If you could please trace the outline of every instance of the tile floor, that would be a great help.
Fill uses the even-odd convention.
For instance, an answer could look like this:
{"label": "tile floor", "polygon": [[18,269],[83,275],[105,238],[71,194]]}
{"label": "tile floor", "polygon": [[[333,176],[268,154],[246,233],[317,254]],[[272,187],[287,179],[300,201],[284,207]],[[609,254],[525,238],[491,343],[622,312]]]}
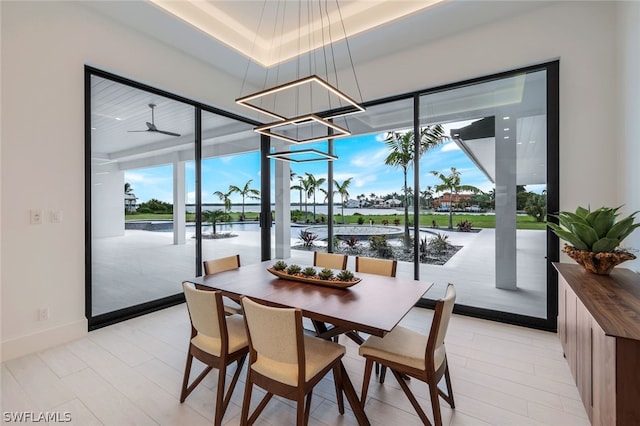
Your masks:
{"label": "tile floor", "polygon": [[[6,362],[1,367],[3,425],[8,412],[70,412],[73,425],[212,425],[217,372],[213,371],[183,404],[179,404],[179,393],[189,334],[189,322],[185,304],[91,332],[87,337],[52,349]],[[444,425],[589,425],[587,418],[555,334],[464,317],[453,316],[446,342],[456,402],[455,411],[442,403]],[[389,375],[384,386],[376,382],[371,384],[365,409],[373,425],[417,425],[422,424],[393,377]],[[344,416],[338,415],[331,374],[314,391],[310,425],[356,425],[356,419],[348,408]],[[273,398],[256,424],[269,425],[295,424],[295,407],[291,402]],[[348,348],[344,363],[359,394],[361,388],[364,363],[357,353],[357,346],[347,339],[340,339]],[[404,325],[426,333],[432,311],[415,307],[403,320]],[[224,425],[238,425],[244,382],[239,382],[224,419]],[[427,413],[431,417],[427,386],[415,380],[409,383]],[[261,393],[254,391],[255,399],[259,398]]]}

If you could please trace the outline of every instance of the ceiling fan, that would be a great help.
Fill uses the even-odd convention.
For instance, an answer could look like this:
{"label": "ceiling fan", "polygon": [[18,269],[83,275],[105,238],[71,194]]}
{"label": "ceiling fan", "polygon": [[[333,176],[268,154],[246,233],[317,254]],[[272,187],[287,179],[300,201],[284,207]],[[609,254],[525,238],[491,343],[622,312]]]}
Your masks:
{"label": "ceiling fan", "polygon": [[147,130],[133,130],[128,132],[154,132],[164,134],[171,136],[181,136],[180,134],[172,132],[161,130],[156,127],[154,120],[154,110],[156,106],[156,104],[151,103],[147,105],[151,108],[152,120],[151,122],[146,122],[146,124],[148,128]]}

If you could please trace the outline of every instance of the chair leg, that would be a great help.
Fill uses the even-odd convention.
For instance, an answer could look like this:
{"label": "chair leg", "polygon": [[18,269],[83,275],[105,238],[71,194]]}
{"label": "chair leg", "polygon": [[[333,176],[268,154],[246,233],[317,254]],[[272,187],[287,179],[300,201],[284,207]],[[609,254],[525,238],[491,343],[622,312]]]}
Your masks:
{"label": "chair leg", "polygon": [[[426,425],[431,425],[431,423],[408,386],[402,375],[395,370],[391,369],[391,371],[398,382],[422,421]],[[441,426],[441,420],[439,424],[436,419],[436,426]],[[435,413],[435,407],[434,410]]]}
{"label": "chair leg", "polygon": [[[448,394],[445,394],[441,389],[439,391],[440,396],[449,404],[452,409],[455,409],[455,405],[450,376],[448,365],[447,363],[445,369],[445,373],[444,373],[447,390]],[[446,360],[445,358],[445,362],[448,362]]]}
{"label": "chair leg", "polygon": [[192,363],[193,357],[190,352],[189,354],[188,352],[183,380],[182,386],[181,390],[180,403],[183,403],[188,395],[187,390],[188,382],[190,374]]}
{"label": "chair leg", "polygon": [[[387,367],[383,365],[381,365],[381,371],[379,379],[379,381],[382,385],[384,383],[386,376]],[[380,365],[376,363],[376,368]]]}
{"label": "chair leg", "polygon": [[216,398],[216,405],[214,419],[214,426],[221,426],[222,422],[222,418],[224,414],[224,403],[225,389],[226,369],[226,365],[221,365],[218,372],[218,382]]}
{"label": "chair leg", "polygon": [[248,371],[246,382],[241,414],[241,425],[244,426],[248,425],[249,417],[249,411],[251,400],[252,389],[253,385],[249,379],[249,373]]}
{"label": "chair leg", "polygon": [[366,400],[369,385],[373,366],[373,362],[370,358],[366,358],[364,373],[363,384],[361,395],[361,405],[364,407]]}
{"label": "chair leg", "polygon": [[340,415],[344,414],[344,405],[343,390],[342,375],[340,367],[337,363],[333,369],[334,381],[336,392],[336,397]]}
{"label": "chair leg", "polygon": [[304,425],[308,425],[310,414],[311,403],[312,397],[312,390],[307,394],[306,398],[302,398],[307,400],[306,401],[304,408],[303,426]]}
{"label": "chair leg", "polygon": [[431,402],[435,425],[436,426],[442,426],[442,422],[440,405],[439,396],[440,391],[435,380],[430,380],[428,384],[429,388]]}

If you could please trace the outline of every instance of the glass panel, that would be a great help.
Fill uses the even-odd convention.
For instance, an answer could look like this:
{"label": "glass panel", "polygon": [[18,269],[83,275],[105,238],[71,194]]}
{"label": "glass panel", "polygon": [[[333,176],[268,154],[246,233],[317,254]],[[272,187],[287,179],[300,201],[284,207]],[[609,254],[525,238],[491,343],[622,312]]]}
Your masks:
{"label": "glass panel", "polygon": [[[203,110],[202,115],[203,138],[202,159],[202,194],[203,228],[202,259],[206,260],[240,254],[242,265],[261,262],[259,217],[260,213],[260,166],[259,135],[254,132],[252,126]],[[193,196],[191,197],[189,209],[195,209]]]}
{"label": "glass panel", "polygon": [[180,293],[180,284],[183,277],[194,275],[195,242],[185,234],[186,213],[185,208],[186,192],[194,187],[194,175],[186,163],[194,159],[194,110],[192,106],[93,75],[91,79],[91,198],[92,317],[98,315]]}
{"label": "glass panel", "polygon": [[423,195],[425,212],[421,220],[421,276],[437,284],[428,294],[432,299],[443,295],[447,282],[455,283],[458,291],[458,304],[542,318],[546,318],[547,301],[546,252],[546,114],[546,71],[537,71],[422,96],[420,100],[420,126],[442,124],[447,137],[442,144],[422,157],[420,167],[420,185]]}

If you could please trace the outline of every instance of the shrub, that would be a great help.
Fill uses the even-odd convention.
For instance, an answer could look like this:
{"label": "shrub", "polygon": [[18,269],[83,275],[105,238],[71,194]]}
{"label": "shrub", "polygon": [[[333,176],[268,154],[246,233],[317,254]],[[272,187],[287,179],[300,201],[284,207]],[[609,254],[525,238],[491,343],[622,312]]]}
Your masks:
{"label": "shrub", "polygon": [[472,229],[472,223],[467,220],[465,220],[463,221],[458,223],[457,226],[458,231],[465,232],[470,232]]}
{"label": "shrub", "polygon": [[369,237],[369,241],[371,249],[377,252],[379,256],[384,258],[391,257],[393,253],[392,248],[388,245],[387,235],[377,235]]}
{"label": "shrub", "polygon": [[302,230],[301,229],[299,236],[300,240],[302,240],[304,247],[305,247],[309,248],[313,246],[314,241],[318,239],[318,235],[314,233]]}
{"label": "shrub", "polygon": [[399,221],[401,220],[397,218],[393,220],[395,221],[393,222],[395,226],[399,226],[401,221]]}
{"label": "shrub", "polygon": [[357,220],[357,223],[360,225],[364,224],[364,218],[361,216],[359,216]]}
{"label": "shrub", "polygon": [[344,244],[351,249],[354,249],[358,247],[359,243],[359,242],[358,238],[354,236],[351,236],[345,240],[343,240]]}
{"label": "shrub", "polygon": [[438,233],[435,237],[431,238],[428,243],[428,247],[433,250],[439,253],[445,252],[452,246],[449,241],[449,237],[446,235]]}

